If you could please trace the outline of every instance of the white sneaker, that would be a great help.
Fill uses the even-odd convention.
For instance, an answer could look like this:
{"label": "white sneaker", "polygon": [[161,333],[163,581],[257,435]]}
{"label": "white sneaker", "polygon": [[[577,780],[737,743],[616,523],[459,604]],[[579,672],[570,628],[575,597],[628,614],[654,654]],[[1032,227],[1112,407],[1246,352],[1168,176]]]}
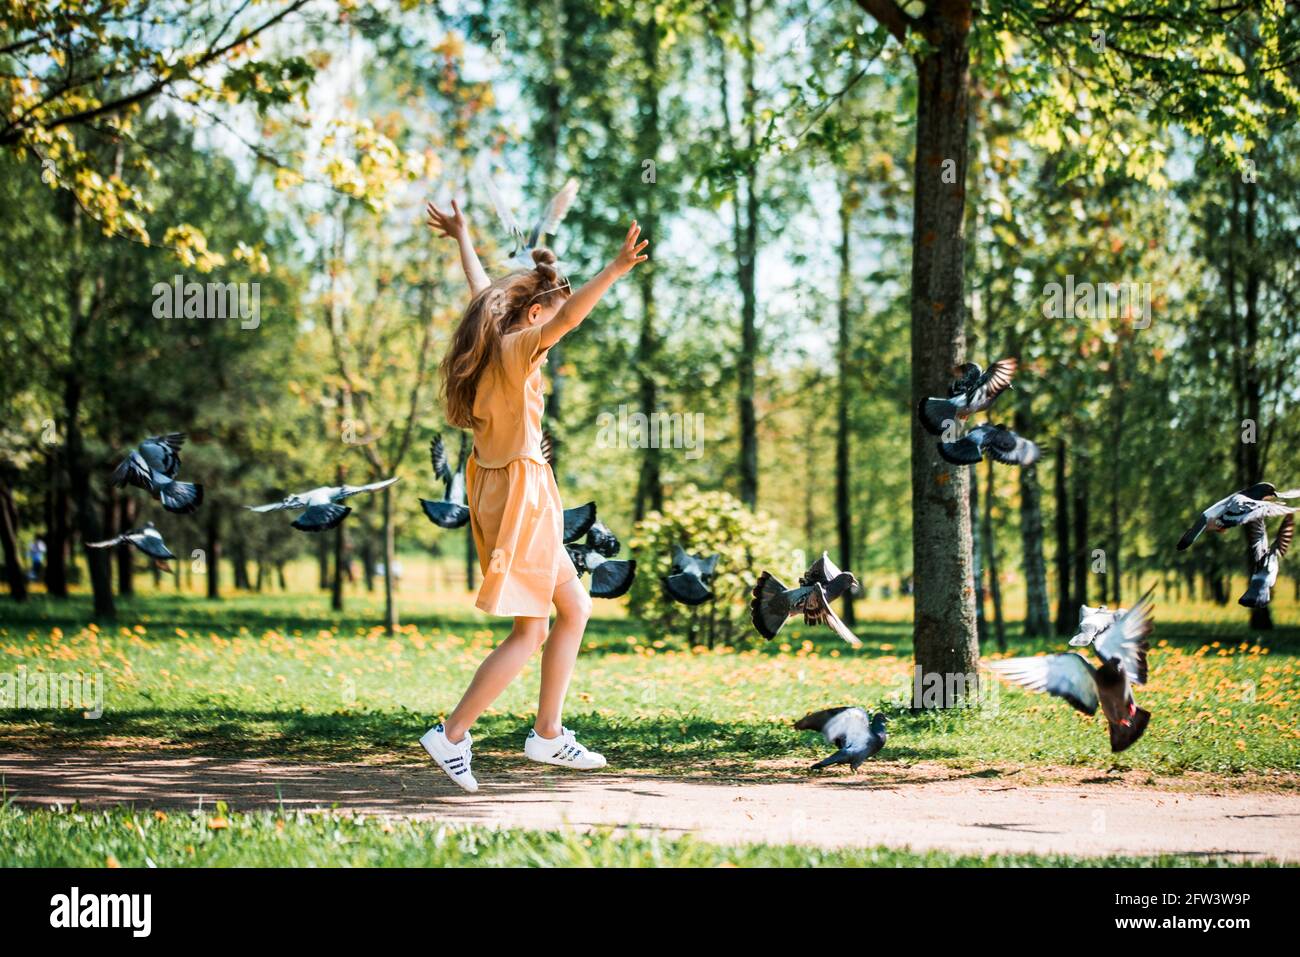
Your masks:
{"label": "white sneaker", "polygon": [[469,793],[477,792],[478,784],[471,770],[472,752],[471,748],[472,740],[470,733],[466,732],[464,738],[458,743],[450,742],[447,738],[443,724],[439,723],[422,736],[420,743],[453,782]]}
{"label": "white sneaker", "polygon": [[590,751],[577,741],[573,731],[563,727],[561,736],[550,739],[541,737],[534,729],[530,729],[525,742],[524,752],[526,757],[536,762],[583,770],[588,770],[604,768],[607,762],[603,755]]}

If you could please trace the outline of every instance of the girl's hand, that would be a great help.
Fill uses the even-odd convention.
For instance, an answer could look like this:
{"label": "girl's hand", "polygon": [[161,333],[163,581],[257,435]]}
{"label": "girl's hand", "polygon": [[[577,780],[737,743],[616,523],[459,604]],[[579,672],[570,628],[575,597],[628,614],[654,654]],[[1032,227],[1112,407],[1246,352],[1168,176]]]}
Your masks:
{"label": "girl's hand", "polygon": [[629,229],[622,246],[618,254],[611,264],[611,268],[617,275],[622,276],[629,272],[638,264],[647,260],[648,256],[643,254],[648,245],[648,241],[638,241],[640,236],[640,227],[634,219]]}
{"label": "girl's hand", "polygon": [[427,225],[441,235],[458,240],[464,236],[468,235],[468,224],[454,197],[451,201],[451,213],[442,211],[431,202],[427,206],[426,212],[428,216]]}

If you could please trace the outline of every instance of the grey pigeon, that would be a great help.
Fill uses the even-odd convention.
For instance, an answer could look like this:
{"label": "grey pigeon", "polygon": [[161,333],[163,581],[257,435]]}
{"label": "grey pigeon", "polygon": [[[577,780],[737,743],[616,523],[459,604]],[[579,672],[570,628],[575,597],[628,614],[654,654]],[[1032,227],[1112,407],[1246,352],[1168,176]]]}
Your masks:
{"label": "grey pigeon", "polygon": [[590,595],[600,598],[619,598],[629,590],[635,577],[636,560],[615,560],[614,556],[619,553],[621,545],[616,536],[602,523],[596,521],[589,529],[585,543],[566,543],[566,549],[579,575],[590,572],[591,576]]}
{"label": "grey pigeon", "polygon": [[1218,501],[1202,512],[1177,543],[1177,550],[1185,550],[1193,544],[1205,529],[1220,533],[1230,528],[1249,524],[1257,520],[1292,514],[1295,509],[1272,499],[1290,499],[1300,497],[1300,488],[1279,492],[1270,482],[1257,483]]}
{"label": "grey pigeon", "polygon": [[828,593],[841,594],[858,583],[850,572],[842,572],[827,585],[817,580],[788,590],[781,581],[767,571],[762,571],[752,591],[751,619],[757,631],[766,639],[771,640],[778,634],[789,617],[802,613],[807,625],[826,624],[840,637],[854,647],[859,647],[861,642],[833,611]]}
{"label": "grey pigeon", "polygon": [[458,464],[454,473],[450,468],[441,435],[435,435],[430,446],[432,466],[435,476],[444,483],[444,497],[437,501],[420,499],[423,510],[429,519],[438,526],[449,529],[461,528],[469,521],[470,513],[466,503],[466,469],[470,444],[467,434],[462,431]]}
{"label": "grey pigeon", "polygon": [[[589,502],[563,511],[563,543],[568,544],[575,543],[587,534],[596,520],[596,507],[594,502]],[[541,440],[541,451],[548,465],[550,465],[554,474],[555,461],[553,437],[549,431],[544,429]]]}
{"label": "grey pigeon", "polygon": [[959,377],[950,384],[948,398],[931,397],[924,399],[918,404],[918,417],[924,428],[934,435],[941,435],[947,422],[954,422],[991,407],[997,397],[1010,386],[1018,364],[1016,358],[1004,358],[995,362],[985,371],[973,362],[964,363],[955,370]]}
{"label": "grey pigeon", "polygon": [[512,240],[511,252],[504,264],[511,269],[534,269],[532,251],[540,246],[545,237],[555,233],[575,199],[579,188],[579,181],[570,177],[551,199],[542,214],[526,233],[497,187],[490,170],[490,164],[485,160],[479,163],[478,176],[504,228]]}
{"label": "grey pigeon", "polygon": [[871,717],[861,707],[837,707],[814,712],[797,721],[794,729],[819,731],[827,742],[838,749],[834,754],[812,765],[813,771],[838,764],[849,763],[853,772],[857,771],[860,764],[880,751],[887,741],[886,726],[887,718],[883,713]]}
{"label": "grey pigeon", "polygon": [[170,560],[176,557],[167,547],[162,536],[152,522],[147,522],[143,527],[130,530],[107,540],[86,544],[90,548],[106,548],[125,543],[132,545],[158,562]]}
{"label": "grey pigeon", "polygon": [[179,514],[192,514],[203,501],[203,485],[180,481],[175,478],[181,464],[180,451],[186,437],[184,433],[171,433],[145,439],[136,450],[131,451],[115,470],[111,479],[113,485],[120,487],[130,484],[146,491],[158,499],[167,511]]}
{"label": "grey pigeon", "polygon": [[291,524],[294,528],[308,532],[319,532],[336,528],[351,511],[350,507],[337,504],[342,500],[358,494],[377,491],[389,486],[398,481],[398,476],[389,479],[361,486],[324,486],[299,494],[289,495],[280,502],[259,506],[245,506],[249,511],[266,512],[286,509],[303,511]]}
{"label": "grey pigeon", "polygon": [[1034,690],[1061,697],[1078,710],[1092,716],[1099,704],[1108,723],[1112,752],[1121,752],[1140,739],[1150,721],[1150,713],[1136,705],[1131,685],[1146,681],[1148,639],[1152,626],[1150,614],[1153,585],[1132,608],[1122,613],[1093,640],[1092,649],[1102,665],[1095,667],[1077,653],[1071,652],[1044,656],[1015,658],[989,662],[987,667],[1008,679]]}
{"label": "grey pigeon", "polygon": [[1034,464],[1041,455],[1037,445],[1001,425],[982,424],[970,430],[955,442],[938,442],[939,454],[947,461],[955,465],[973,465],[983,460],[985,454],[1003,464],[1026,466]]}
{"label": "grey pigeon", "polygon": [[711,585],[720,556],[715,554],[706,558],[688,553],[679,545],[674,545],[672,565],[667,576],[662,579],[665,592],[672,600],[690,606],[699,606],[714,597]]}
{"label": "grey pigeon", "polygon": [[1085,605],[1081,607],[1078,630],[1068,643],[1072,646],[1081,647],[1091,645],[1098,635],[1111,625],[1117,617],[1126,611],[1122,608],[1116,611],[1108,610],[1105,605],[1093,608]]}
{"label": "grey pigeon", "polygon": [[1255,608],[1267,607],[1271,599],[1271,590],[1276,582],[1281,558],[1286,555],[1294,536],[1294,514],[1287,514],[1279,528],[1277,540],[1270,549],[1265,523],[1262,519],[1247,524],[1246,531],[1254,563],[1247,590],[1239,600],[1240,605]]}

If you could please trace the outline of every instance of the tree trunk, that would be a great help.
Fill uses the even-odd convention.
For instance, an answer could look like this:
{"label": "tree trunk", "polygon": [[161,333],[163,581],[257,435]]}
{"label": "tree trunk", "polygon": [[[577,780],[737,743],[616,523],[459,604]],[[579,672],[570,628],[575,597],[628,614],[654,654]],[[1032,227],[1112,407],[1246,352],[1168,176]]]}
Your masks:
{"label": "tree trunk", "polygon": [[363,534],[363,541],[361,551],[361,558],[366,592],[373,595],[374,589],[375,564],[374,559],[374,539],[368,527]]}
{"label": "tree trunk", "polygon": [[27,585],[21,558],[18,529],[18,515],[8,483],[0,477],[0,549],[2,549],[5,573],[11,596],[17,602],[24,602],[27,597]]}
{"label": "tree trunk", "polygon": [[[659,344],[655,287],[655,263],[651,259],[637,270],[642,309],[636,367],[641,408],[646,416],[655,415],[658,406]],[[643,76],[639,114],[642,118],[637,141],[648,157],[654,158],[660,155],[659,102],[660,94],[660,76],[658,58],[660,31],[655,4],[646,4],[646,20],[640,30]],[[648,511],[662,511],[663,503],[660,443],[647,442],[642,450],[633,518],[639,521]],[[658,222],[655,202],[657,185],[652,185],[645,192],[638,213],[644,236],[656,237]]]}
{"label": "tree trunk", "polygon": [[394,571],[396,562],[394,512],[392,488],[387,486],[383,491],[383,519],[385,570],[384,586],[385,590],[385,631],[390,636],[395,633],[399,623],[394,593]]}
{"label": "tree trunk", "polygon": [[[118,593],[123,596],[134,596],[134,557],[132,548],[119,548],[117,550]],[[132,499],[124,495],[118,499],[118,527],[122,530],[131,529],[137,514]]]}
{"label": "tree trunk", "polygon": [[972,570],[975,601],[977,639],[981,648],[987,643],[987,624],[985,614],[985,593],[983,581],[983,555],[982,526],[980,514],[979,483],[977,470],[972,468],[970,473],[969,492],[969,505],[972,540]]}
{"label": "tree trunk", "polygon": [[465,524],[465,564],[467,591],[474,592],[476,585],[476,574],[478,562],[477,552],[471,525]]}
{"label": "tree trunk", "polygon": [[1081,608],[1088,602],[1088,576],[1091,570],[1091,561],[1089,545],[1089,518],[1088,514],[1089,498],[1088,467],[1076,445],[1071,477],[1072,493],[1074,551],[1073,570],[1073,588],[1071,596],[1069,625],[1077,622]]}
{"label": "tree trunk", "polygon": [[[840,184],[840,209],[839,277],[836,356],[837,374],[837,407],[835,445],[835,504],[839,559],[845,569],[854,567],[852,511],[850,505],[851,483],[850,465],[851,457],[850,391],[852,382],[850,359],[854,342],[850,311],[851,265],[851,209],[847,177],[842,177]],[[851,588],[843,594],[842,619],[851,629],[856,623],[854,598]]]}
{"label": "tree trunk", "polygon": [[[347,550],[346,535],[346,523],[341,523],[335,528],[333,537],[334,551],[334,557],[333,576],[331,590],[331,607],[333,611],[340,612],[344,611],[343,569]],[[339,465],[336,476],[336,485],[344,485],[343,467]],[[384,575],[390,574],[390,570],[386,567]]]}
{"label": "tree trunk", "polygon": [[61,452],[57,449],[51,449],[47,459],[47,487],[45,501],[46,540],[47,548],[44,578],[48,595],[66,599],[68,594],[67,557],[67,542],[68,536],[66,487],[61,465]]}
{"label": "tree trunk", "polygon": [[756,507],[758,498],[758,443],[755,404],[756,365],[758,348],[756,324],[756,267],[758,215],[759,204],[756,187],[757,120],[756,111],[755,53],[753,39],[753,0],[745,0],[742,7],[744,96],[743,105],[747,159],[736,198],[734,230],[738,285],[741,296],[741,341],[737,364],[739,435],[740,449],[738,466],[740,499],[751,508]]}
{"label": "tree trunk", "polygon": [[[1256,237],[1256,188],[1254,184],[1238,184],[1234,177],[1234,191],[1240,190],[1245,192],[1245,216],[1244,221],[1245,243],[1244,253],[1245,263],[1244,303],[1245,307],[1245,390],[1246,417],[1255,423],[1255,442],[1242,443],[1243,472],[1241,488],[1261,480],[1261,468],[1260,442],[1263,438],[1264,424],[1261,420],[1262,400],[1262,383],[1258,359],[1260,270]],[[1269,606],[1250,608],[1250,626],[1252,630],[1272,630],[1273,624]],[[1254,568],[1253,557],[1248,546],[1246,552],[1246,575],[1250,575]]]}
{"label": "tree trunk", "polygon": [[[1044,552],[1044,531],[1042,518],[1041,493],[1036,464],[1018,469],[1018,479],[1020,498],[1020,519],[1022,543],[1022,569],[1026,586],[1026,611],[1024,623],[1025,637],[1042,637],[1050,634],[1051,624],[1047,585],[1047,576]],[[1022,434],[1025,423],[1022,416],[1017,412],[1016,430]]]}
{"label": "tree trunk", "polygon": [[220,599],[220,568],[221,546],[219,512],[215,505],[210,503],[207,508],[206,547],[205,563],[206,577],[206,594],[209,599]]}
{"label": "tree trunk", "polygon": [[1003,613],[1001,588],[999,578],[998,558],[993,519],[994,489],[994,465],[990,459],[986,479],[985,502],[983,513],[983,531],[982,536],[994,622],[994,632],[999,651],[1006,651],[1005,623]]}
{"label": "tree trunk", "polygon": [[319,534],[317,538],[318,588],[323,591],[331,589],[331,584],[329,560],[329,542],[325,534]]}
{"label": "tree trunk", "polygon": [[[965,358],[964,275],[964,216],[969,127],[969,39],[971,12],[969,0],[951,0],[928,5],[921,27],[930,46],[915,59],[918,77],[911,291],[911,407],[928,396],[944,394],[954,366]],[[912,514],[915,660],[922,690],[938,676],[944,708],[961,703],[951,691],[959,686],[956,676],[976,675],[978,655],[974,602],[968,468],[952,468],[938,456],[935,442],[912,415]],[[917,702],[914,695],[913,707],[934,706],[933,695]]]}
{"label": "tree trunk", "polygon": [[1056,631],[1059,636],[1071,636],[1076,619],[1071,618],[1070,581],[1070,525],[1066,467],[1066,446],[1063,439],[1057,439],[1054,474],[1054,491],[1056,544],[1055,559],[1057,576],[1057,600]]}

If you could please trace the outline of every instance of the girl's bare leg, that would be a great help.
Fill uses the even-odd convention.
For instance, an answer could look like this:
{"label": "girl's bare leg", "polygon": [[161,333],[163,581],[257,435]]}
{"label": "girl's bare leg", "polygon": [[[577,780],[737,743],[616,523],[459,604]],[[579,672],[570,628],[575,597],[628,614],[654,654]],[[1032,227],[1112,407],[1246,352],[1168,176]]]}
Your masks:
{"label": "girl's bare leg", "polygon": [[556,588],[553,599],[557,612],[554,624],[546,640],[542,656],[541,681],[537,718],[534,727],[538,735],[548,739],[557,737],[562,731],[562,713],[564,701],[591,610],[591,597],[576,577]]}
{"label": "girl's bare leg", "polygon": [[459,703],[443,724],[447,739],[454,743],[459,742],[472,724],[491,704],[520,672],[529,659],[546,639],[547,618],[516,617],[510,635],[484,659]]}

